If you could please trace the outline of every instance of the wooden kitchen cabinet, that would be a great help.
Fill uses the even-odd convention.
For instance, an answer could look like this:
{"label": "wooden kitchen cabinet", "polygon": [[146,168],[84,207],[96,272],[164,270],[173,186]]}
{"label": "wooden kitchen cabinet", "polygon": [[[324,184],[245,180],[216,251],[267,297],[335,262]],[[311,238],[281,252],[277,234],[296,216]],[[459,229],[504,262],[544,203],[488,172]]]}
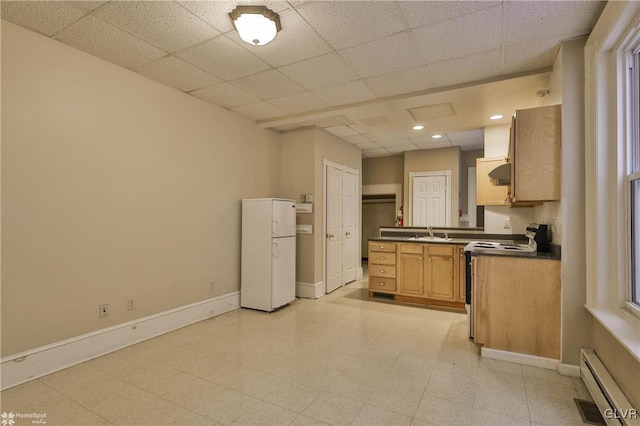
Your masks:
{"label": "wooden kitchen cabinet", "polygon": [[539,202],[560,200],[561,196],[561,105],[556,105],[521,110],[517,110],[512,125],[509,149],[509,158],[511,162],[511,184],[509,190],[509,201],[511,206],[529,202]]}
{"label": "wooden kitchen cabinet", "polygon": [[453,301],[455,297],[455,290],[458,285],[458,264],[454,245],[435,244],[425,245],[424,254],[427,259],[424,263],[425,291],[425,296],[433,299]]}
{"label": "wooden kitchen cabinet", "polygon": [[383,292],[390,292],[392,293],[396,291],[396,243],[391,243],[369,242],[369,287],[370,291]]}
{"label": "wooden kitchen cabinet", "polygon": [[[409,303],[445,306],[451,308],[463,309],[465,298],[464,265],[464,256],[461,261],[459,255],[464,254],[462,245],[446,244],[404,243],[389,244],[372,241],[369,244],[369,293],[371,297],[377,296],[387,298],[392,294],[394,300]],[[462,269],[462,282],[459,276]]]}
{"label": "wooden kitchen cabinet", "polygon": [[475,343],[482,344],[488,348],[533,355],[559,360],[560,354],[560,264],[558,260],[480,255],[474,256],[472,264],[473,282],[473,332]]}
{"label": "wooden kitchen cabinet", "polygon": [[466,267],[465,263],[466,261],[464,249],[465,245],[456,245],[456,251],[458,255],[458,274],[456,294],[456,301],[460,302],[465,303],[466,299]]}
{"label": "wooden kitchen cabinet", "polygon": [[507,163],[507,159],[503,157],[499,158],[480,158],[476,159],[476,191],[477,205],[506,205],[508,201],[509,190],[509,186],[495,186],[489,177],[489,173],[497,167]]}
{"label": "wooden kitchen cabinet", "polygon": [[397,266],[398,274],[398,293],[411,296],[424,296],[424,252],[424,245],[420,244],[399,244],[399,258]]}

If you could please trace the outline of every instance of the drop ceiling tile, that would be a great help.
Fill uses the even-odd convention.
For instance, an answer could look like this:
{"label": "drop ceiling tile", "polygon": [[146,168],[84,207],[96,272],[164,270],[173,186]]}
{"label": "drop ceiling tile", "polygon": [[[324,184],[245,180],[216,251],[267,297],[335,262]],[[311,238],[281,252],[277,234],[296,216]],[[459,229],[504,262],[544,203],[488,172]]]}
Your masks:
{"label": "drop ceiling tile", "polygon": [[453,145],[448,141],[444,141],[441,139],[437,140],[414,141],[414,143],[418,148],[423,149],[433,149],[446,147],[450,147]]}
{"label": "drop ceiling tile", "polygon": [[352,81],[359,77],[344,61],[340,56],[335,53],[331,53],[284,66],[278,69],[300,84],[308,90],[312,90]]}
{"label": "drop ceiling tile", "polygon": [[350,143],[355,144],[359,144],[371,142],[368,138],[361,134],[357,134],[357,135],[348,136],[344,137],[345,140]]}
{"label": "drop ceiling tile", "polygon": [[494,6],[500,5],[501,1],[434,1],[406,1],[400,3],[401,9],[406,20],[410,28],[436,24],[451,20],[456,19],[463,15],[471,13]]}
{"label": "drop ceiling tile", "polygon": [[265,100],[296,94],[305,91],[302,87],[286,76],[277,70],[271,70],[247,76],[231,81],[231,83],[237,87],[258,98]]}
{"label": "drop ceiling tile", "polygon": [[444,102],[446,103],[431,104],[407,109],[407,111],[414,120],[423,122],[434,119],[453,116],[457,114],[456,110],[452,102]]}
{"label": "drop ceiling tile", "polygon": [[155,61],[140,66],[134,69],[134,71],[159,82],[186,92],[201,88],[219,84],[221,80],[207,73],[180,59],[170,55],[168,55]]}
{"label": "drop ceiling tile", "polygon": [[[264,46],[251,46],[242,41],[242,46],[246,48],[272,66],[277,67],[332,52],[332,48],[314,31],[309,24],[305,21],[293,10],[285,10],[280,15],[282,30],[278,32],[276,38],[270,43]],[[241,40],[237,32],[230,33],[238,40]]]}
{"label": "drop ceiling tile", "polygon": [[87,12],[75,7],[68,3],[57,1],[2,1],[0,4],[1,18],[15,24],[48,36],[53,36],[65,28],[69,25],[83,17]]}
{"label": "drop ceiling tile", "polygon": [[375,157],[379,157],[392,155],[393,154],[389,151],[385,149],[372,149],[374,150],[369,150],[363,151],[363,156],[367,158]]}
{"label": "drop ceiling tile", "polygon": [[177,3],[199,16],[220,31],[224,33],[234,30],[233,24],[228,14],[236,8],[238,3],[245,5],[260,5],[265,6],[275,12],[281,12],[289,7],[286,1],[262,0],[245,0],[241,2],[235,1],[230,1],[217,0],[213,1],[178,1]]}
{"label": "drop ceiling tile", "polygon": [[95,15],[131,32],[143,39],[170,53],[214,37],[221,33],[208,24],[174,2],[166,1],[111,1],[94,11]]}
{"label": "drop ceiling tile", "polygon": [[504,74],[520,72],[545,68],[552,67],[554,63],[560,44],[554,39],[545,38],[541,40],[534,40],[514,45],[510,45],[505,47],[502,73]]}
{"label": "drop ceiling tile", "polygon": [[399,71],[377,76],[366,78],[364,80],[368,87],[379,97],[383,97],[422,91],[427,90],[433,87],[431,80],[428,75],[426,67],[421,66],[416,68]]}
{"label": "drop ceiling tile", "polygon": [[408,32],[402,32],[381,39],[339,51],[339,53],[352,68],[362,77],[368,77],[417,67],[423,64],[414,44],[412,37]]}
{"label": "drop ceiling tile", "polygon": [[385,148],[389,148],[403,146],[412,145],[412,142],[408,139],[410,138],[402,138],[398,139],[394,139],[379,141],[378,143],[381,147]]}
{"label": "drop ceiling tile", "polygon": [[355,81],[339,85],[316,90],[313,92],[316,94],[322,99],[331,105],[341,105],[359,102],[374,99],[375,95],[371,91],[361,80]]}
{"label": "drop ceiling tile", "polygon": [[494,6],[475,13],[465,15],[455,20],[412,30],[417,47],[425,63],[429,64],[462,57],[500,48],[502,43],[502,6]]}
{"label": "drop ceiling tile", "polygon": [[239,114],[254,120],[263,120],[277,117],[281,116],[286,115],[286,112],[266,102],[258,102],[260,103],[255,103],[232,108],[232,111],[236,112]]}
{"label": "drop ceiling tile", "polygon": [[381,149],[381,146],[378,144],[374,142],[369,141],[369,142],[362,143],[358,143],[355,145],[359,147],[359,148],[364,150]]}
{"label": "drop ceiling tile", "polygon": [[73,1],[68,1],[70,4],[88,11],[92,11],[103,5],[104,4],[108,2],[106,1],[91,0],[83,1],[75,1],[71,0]]}
{"label": "drop ceiling tile", "polygon": [[465,131],[451,132],[447,132],[448,139],[454,142],[471,141],[477,141],[484,142],[484,129],[480,128],[480,129]]}
{"label": "drop ceiling tile", "polygon": [[320,1],[307,3],[296,7],[298,12],[334,49],[342,49],[364,43],[383,38],[389,35],[405,30],[404,19],[398,5],[394,2],[376,2],[340,1],[330,2]]}
{"label": "drop ceiling tile", "polygon": [[87,53],[126,68],[134,68],[164,56],[165,52],[125,31],[114,26],[91,15],[87,15],[66,28],[54,38],[58,40]]}
{"label": "drop ceiling tile", "polygon": [[353,136],[357,135],[358,133],[348,126],[338,126],[334,127],[329,127],[324,129],[335,135],[340,137]]}
{"label": "drop ceiling tile", "polygon": [[524,42],[538,40],[541,36],[549,38],[562,34],[569,34],[573,37],[589,34],[602,11],[606,2],[586,1],[552,1],[540,2],[534,1],[512,2],[504,2],[504,37],[506,45],[517,44]]}
{"label": "drop ceiling tile", "polygon": [[269,102],[281,109],[286,111],[291,114],[305,112],[322,109],[328,106],[326,102],[323,101],[315,95],[310,92],[304,92],[284,97],[271,99]]}
{"label": "drop ceiling tile", "polygon": [[429,145],[441,143],[445,143],[450,146],[450,141],[445,133],[441,138],[434,139],[432,136],[433,133],[429,133],[421,136],[416,136],[410,137],[410,141],[418,146]]}
{"label": "drop ceiling tile", "polygon": [[440,87],[476,81],[500,75],[501,71],[501,49],[495,49],[495,50],[452,60],[431,64],[427,66],[428,73],[435,87]]}
{"label": "drop ceiling tile", "polygon": [[176,56],[224,80],[240,77],[262,71],[271,68],[267,64],[225,36],[221,36],[213,39],[174,54]]}
{"label": "drop ceiling tile", "polygon": [[409,146],[391,147],[386,149],[393,154],[397,154],[409,151],[411,151],[417,150],[421,149],[414,145],[407,145]]}
{"label": "drop ceiling tile", "polygon": [[298,124],[302,126],[315,126],[323,128],[339,126],[345,124],[339,120],[334,117],[323,117],[321,118],[317,118],[309,120],[299,122]]}
{"label": "drop ceiling tile", "polygon": [[190,94],[211,103],[228,108],[238,107],[244,105],[258,103],[260,99],[250,95],[234,86],[228,83],[223,83],[214,86],[201,89],[190,92]]}

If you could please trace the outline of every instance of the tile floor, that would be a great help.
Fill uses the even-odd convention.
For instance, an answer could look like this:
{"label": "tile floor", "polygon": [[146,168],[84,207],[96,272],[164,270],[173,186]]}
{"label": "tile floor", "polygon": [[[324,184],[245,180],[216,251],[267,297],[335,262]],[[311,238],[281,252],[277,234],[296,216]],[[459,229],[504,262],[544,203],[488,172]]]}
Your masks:
{"label": "tile floor", "polygon": [[[317,300],[297,300],[287,307],[271,314],[241,309],[213,318],[2,392],[0,412],[45,413],[47,425],[160,424],[198,425],[236,424],[299,425],[325,424],[406,425],[584,425],[573,402],[574,397],[591,399],[581,379],[561,376],[552,371],[480,358],[478,349],[467,338],[466,314],[402,306],[366,300],[366,281],[358,281]],[[31,420],[19,419],[14,425],[31,424]]]}

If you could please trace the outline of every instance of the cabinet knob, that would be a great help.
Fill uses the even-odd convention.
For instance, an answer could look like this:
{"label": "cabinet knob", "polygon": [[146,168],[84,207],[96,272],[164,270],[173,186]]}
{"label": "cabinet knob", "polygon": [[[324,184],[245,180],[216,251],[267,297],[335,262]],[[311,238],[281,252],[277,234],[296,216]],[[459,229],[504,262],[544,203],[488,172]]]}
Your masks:
{"label": "cabinet knob", "polygon": [[386,284],[384,282],[380,282],[379,284],[380,286],[384,286]]}
{"label": "cabinet knob", "polygon": [[380,249],[384,249],[384,246],[380,246]]}
{"label": "cabinet knob", "polygon": [[419,257],[419,260],[423,260],[423,258],[421,257]]}
{"label": "cabinet knob", "polygon": [[385,260],[385,257],[380,257],[380,260]]}
{"label": "cabinet knob", "polygon": [[381,270],[378,272],[382,273],[385,273],[385,270]]}
{"label": "cabinet knob", "polygon": [[428,261],[432,261],[432,258],[428,258]]}

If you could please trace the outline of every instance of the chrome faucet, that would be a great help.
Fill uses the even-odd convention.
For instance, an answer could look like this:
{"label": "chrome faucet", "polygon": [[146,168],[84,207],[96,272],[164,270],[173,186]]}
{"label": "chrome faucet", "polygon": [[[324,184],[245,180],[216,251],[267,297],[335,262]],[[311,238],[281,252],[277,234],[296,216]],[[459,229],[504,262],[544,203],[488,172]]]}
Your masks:
{"label": "chrome faucet", "polygon": [[430,238],[433,238],[434,234],[433,233],[433,228],[430,226],[428,226],[427,229],[429,233]]}

